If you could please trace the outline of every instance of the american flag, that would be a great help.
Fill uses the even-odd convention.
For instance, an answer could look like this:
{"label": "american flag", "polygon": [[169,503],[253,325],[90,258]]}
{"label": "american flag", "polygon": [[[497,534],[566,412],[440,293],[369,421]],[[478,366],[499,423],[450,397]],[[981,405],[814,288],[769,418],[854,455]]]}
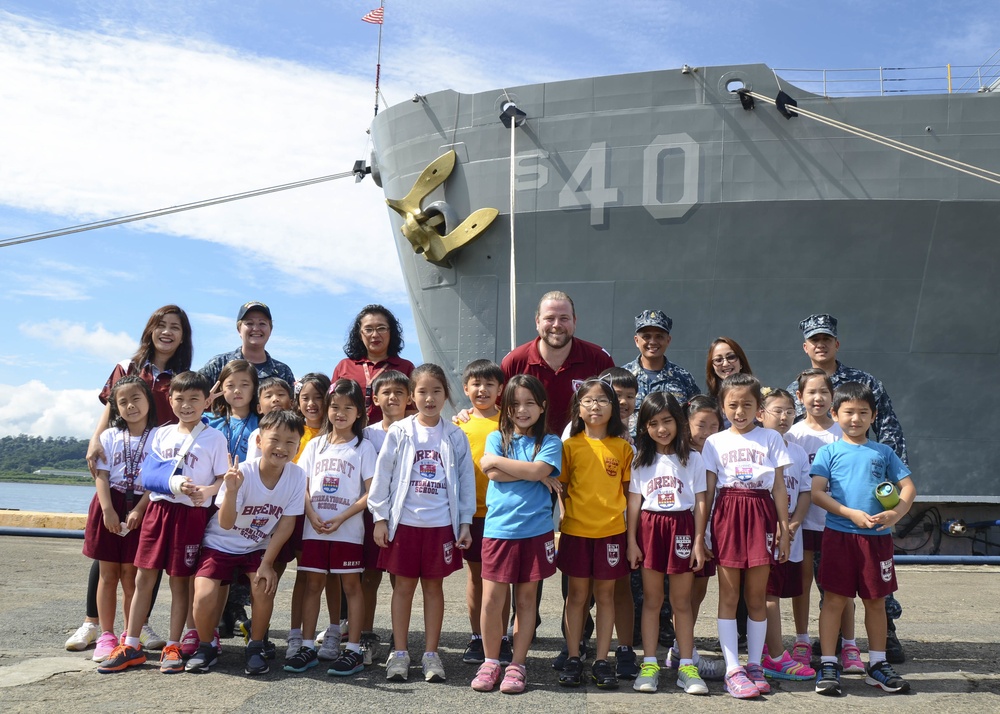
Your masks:
{"label": "american flag", "polygon": [[384,7],[380,7],[373,10],[362,17],[362,20],[367,23],[383,25],[384,11]]}

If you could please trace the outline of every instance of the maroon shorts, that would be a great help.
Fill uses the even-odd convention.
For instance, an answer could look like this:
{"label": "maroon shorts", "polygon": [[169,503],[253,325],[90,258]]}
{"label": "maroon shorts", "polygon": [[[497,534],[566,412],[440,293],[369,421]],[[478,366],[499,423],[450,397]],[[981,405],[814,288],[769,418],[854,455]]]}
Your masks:
{"label": "maroon shorts", "polygon": [[626,558],[626,537],[624,533],[602,538],[590,538],[575,536],[563,533],[560,538],[557,560],[558,567],[567,577],[588,578],[603,580],[616,580],[629,574],[629,568]]}
{"label": "maroon shorts", "polygon": [[777,563],[771,567],[767,587],[767,595],[780,598],[794,598],[803,594],[802,579],[802,562],[787,561],[783,563]]}
{"label": "maroon shorts", "polygon": [[261,549],[242,554],[232,554],[211,548],[203,547],[195,576],[220,581],[222,585],[227,585],[238,580],[243,576],[251,573],[255,573],[260,566],[265,550]]}
{"label": "maroon shorts", "polygon": [[[470,547],[463,552],[463,557],[466,561],[483,563],[482,549],[485,518],[473,517],[470,528],[472,540]],[[509,582],[500,580],[499,582]],[[520,582],[518,581],[509,581],[512,582]]]}
{"label": "maroon shorts", "polygon": [[366,509],[363,513],[364,530],[363,551],[362,563],[365,570],[379,569],[378,564],[378,560],[381,549],[374,543],[374,526],[373,515]]}
{"label": "maroon shorts", "polygon": [[807,530],[803,529],[801,532],[803,539],[803,549],[809,551],[821,551],[821,546],[823,534],[823,531]]}
{"label": "maroon shorts", "polygon": [[856,596],[871,600],[885,597],[898,589],[893,559],[894,548],[892,535],[863,535],[835,531],[827,528],[824,532],[818,582],[825,591],[852,598]]}
{"label": "maroon shorts", "polygon": [[640,515],[639,534],[639,544],[643,553],[642,568],[669,574],[678,574],[691,572],[694,535],[694,518],[691,511],[668,512],[663,513],[643,510]]}
{"label": "maroon shorts", "polygon": [[295,525],[292,533],[283,545],[274,562],[287,564],[296,559],[297,555],[302,550],[303,532],[305,515],[299,515],[295,517]]}
{"label": "maroon shorts", "polygon": [[326,573],[360,573],[363,569],[363,545],[345,542],[313,539],[304,539],[297,567],[299,571]]}
{"label": "maroon shorts", "polygon": [[194,575],[197,569],[201,541],[211,514],[208,508],[192,507],[167,501],[154,501],[149,505],[143,520],[135,562],[138,568],[158,570],[163,569],[171,577],[189,577]]}
{"label": "maroon shorts", "polygon": [[[104,526],[103,511],[96,493],[90,505],[85,531],[83,554],[87,557],[96,560],[131,565],[135,558],[139,541],[139,530],[131,531],[124,536],[112,533]],[[127,513],[125,494],[115,490],[111,490],[111,499],[116,511],[120,516]],[[137,503],[141,496],[135,494],[133,503]],[[120,517],[119,522],[126,520]]]}
{"label": "maroon shorts", "polygon": [[441,579],[462,568],[462,551],[456,547],[454,533],[451,526],[425,528],[403,525],[399,525],[387,548],[381,549],[378,561],[378,567],[398,576],[412,578]]}
{"label": "maroon shorts", "polygon": [[482,578],[493,582],[506,583],[524,583],[541,581],[553,575],[556,570],[554,532],[550,532],[530,538],[516,539],[504,539],[482,538]]}
{"label": "maroon shorts", "polygon": [[719,566],[742,569],[773,564],[774,535],[777,529],[777,514],[770,492],[763,490],[730,488],[719,489],[712,518],[712,530],[715,558]]}

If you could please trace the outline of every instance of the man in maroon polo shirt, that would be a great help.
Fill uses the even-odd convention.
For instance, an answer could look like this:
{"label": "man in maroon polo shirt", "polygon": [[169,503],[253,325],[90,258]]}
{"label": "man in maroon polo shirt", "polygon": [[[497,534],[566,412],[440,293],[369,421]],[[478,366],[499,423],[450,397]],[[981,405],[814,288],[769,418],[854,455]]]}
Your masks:
{"label": "man in maroon polo shirt", "polygon": [[536,311],[535,322],[539,337],[516,348],[504,358],[501,365],[507,379],[516,374],[527,374],[537,377],[545,387],[548,395],[547,426],[552,433],[560,435],[570,420],[569,407],[576,388],[584,381],[615,365],[610,355],[598,345],[574,337],[577,321],[573,301],[565,292],[551,291],[542,296]]}

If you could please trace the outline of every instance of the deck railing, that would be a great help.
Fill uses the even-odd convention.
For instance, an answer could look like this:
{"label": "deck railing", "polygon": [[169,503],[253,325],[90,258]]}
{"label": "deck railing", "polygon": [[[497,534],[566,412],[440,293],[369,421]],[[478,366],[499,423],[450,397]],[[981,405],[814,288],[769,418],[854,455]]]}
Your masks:
{"label": "deck railing", "polygon": [[814,69],[786,68],[774,70],[781,80],[813,93],[827,97],[884,95],[903,93],[919,94],[966,93],[1000,91],[1000,49],[985,63],[978,66],[953,65],[916,67],[886,67],[851,69]]}

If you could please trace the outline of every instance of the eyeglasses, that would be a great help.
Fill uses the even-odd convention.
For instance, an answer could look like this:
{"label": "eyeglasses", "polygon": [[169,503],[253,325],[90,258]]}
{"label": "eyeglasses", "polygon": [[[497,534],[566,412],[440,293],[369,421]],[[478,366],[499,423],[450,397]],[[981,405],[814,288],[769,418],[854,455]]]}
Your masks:
{"label": "eyeglasses", "polygon": [[726,363],[736,363],[740,361],[738,357],[735,353],[730,353],[730,354],[718,357],[716,357],[711,360],[714,365],[720,366]]}
{"label": "eyeglasses", "polygon": [[362,334],[369,337],[375,334],[383,335],[389,332],[389,327],[385,325],[374,326],[376,327],[366,326],[360,330]]}
{"label": "eyeglasses", "polygon": [[585,397],[580,400],[581,407],[590,408],[594,406],[606,407],[611,404],[611,400],[605,397],[592,398],[590,397]]}
{"label": "eyeglasses", "polygon": [[778,417],[786,416],[789,417],[794,417],[797,411],[793,408],[788,409],[770,409],[764,410],[773,416]]}

